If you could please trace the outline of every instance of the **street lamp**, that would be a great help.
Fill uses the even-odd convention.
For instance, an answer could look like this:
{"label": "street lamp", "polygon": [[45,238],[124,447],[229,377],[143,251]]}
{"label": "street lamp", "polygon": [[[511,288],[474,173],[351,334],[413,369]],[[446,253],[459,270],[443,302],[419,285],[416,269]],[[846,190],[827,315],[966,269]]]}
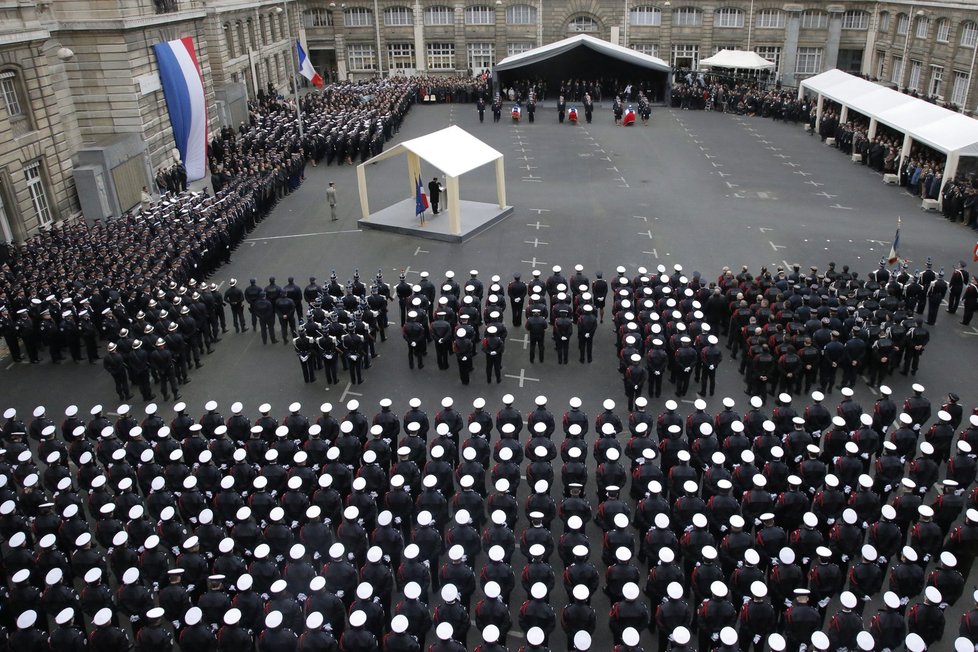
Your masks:
{"label": "street lamp", "polygon": [[284,12],[288,37],[289,37],[290,47],[291,52],[290,59],[293,63],[293,69],[290,75],[295,101],[296,113],[298,124],[298,128],[300,139],[304,136],[300,103],[296,73],[300,68],[300,63],[298,60],[298,53],[295,40],[292,33],[292,29],[288,11],[288,0],[283,0],[283,7],[274,7],[274,14],[281,14]]}

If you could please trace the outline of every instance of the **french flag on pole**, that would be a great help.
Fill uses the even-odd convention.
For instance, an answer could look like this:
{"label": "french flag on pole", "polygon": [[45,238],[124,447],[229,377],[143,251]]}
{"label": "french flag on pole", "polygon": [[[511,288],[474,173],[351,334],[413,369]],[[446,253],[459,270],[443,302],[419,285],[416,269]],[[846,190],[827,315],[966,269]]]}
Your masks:
{"label": "french flag on pole", "polygon": [[300,41],[297,38],[296,44],[299,66],[299,73],[317,88],[323,88],[324,82],[320,74],[316,72],[307,54],[303,48]]}
{"label": "french flag on pole", "polygon": [[207,157],[207,108],[202,76],[196,56],[192,36],[155,44],[154,49],[158,62],[161,81],[177,148],[190,181],[198,180],[205,176]]}

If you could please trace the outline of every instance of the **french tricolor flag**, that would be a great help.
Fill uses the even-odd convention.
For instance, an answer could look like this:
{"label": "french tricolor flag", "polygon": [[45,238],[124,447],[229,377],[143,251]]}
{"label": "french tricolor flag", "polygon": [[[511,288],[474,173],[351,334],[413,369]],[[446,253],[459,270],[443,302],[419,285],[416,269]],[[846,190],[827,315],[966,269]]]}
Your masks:
{"label": "french tricolor flag", "polygon": [[192,36],[156,44],[154,48],[160,71],[160,77],[169,114],[176,145],[190,182],[205,177],[207,157],[207,108],[202,76],[196,55]]}
{"label": "french tricolor flag", "polygon": [[317,88],[323,88],[324,82],[320,74],[314,68],[307,54],[301,44],[299,40],[296,40],[296,44],[299,66],[299,73]]}

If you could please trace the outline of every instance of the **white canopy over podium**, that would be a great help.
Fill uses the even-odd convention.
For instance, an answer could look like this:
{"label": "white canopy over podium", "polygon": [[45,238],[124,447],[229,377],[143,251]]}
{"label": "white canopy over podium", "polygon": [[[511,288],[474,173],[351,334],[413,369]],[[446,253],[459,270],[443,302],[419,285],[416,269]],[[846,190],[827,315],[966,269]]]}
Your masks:
{"label": "white canopy over podium", "polygon": [[459,127],[454,125],[427,135],[402,142],[358,165],[357,170],[358,185],[363,222],[370,222],[366,176],[366,166],[401,154],[407,155],[408,198],[414,201],[418,179],[425,181],[421,176],[421,160],[442,172],[446,176],[447,210],[450,232],[456,235],[462,234],[461,217],[462,203],[459,194],[458,177],[484,165],[495,162],[496,172],[496,192],[499,209],[506,209],[506,199],[503,154],[499,152]]}

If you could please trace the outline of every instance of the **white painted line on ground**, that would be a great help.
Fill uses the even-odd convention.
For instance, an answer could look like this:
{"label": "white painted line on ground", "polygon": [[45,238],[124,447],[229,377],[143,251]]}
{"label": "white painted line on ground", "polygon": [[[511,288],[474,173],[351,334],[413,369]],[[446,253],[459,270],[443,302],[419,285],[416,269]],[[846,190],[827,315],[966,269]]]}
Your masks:
{"label": "white painted line on ground", "polygon": [[835,209],[840,210],[854,210],[853,208],[849,207],[843,206],[837,203],[837,204],[831,206],[829,207]]}
{"label": "white painted line on ground", "polygon": [[509,340],[510,341],[521,343],[523,346],[523,350],[526,350],[529,344],[529,340],[528,335],[524,334],[522,338],[516,338],[510,337]]}
{"label": "white painted line on ground", "polygon": [[413,255],[416,256],[423,253],[426,254],[431,252],[427,250],[423,250],[419,245]]}
{"label": "white painted line on ground", "polygon": [[647,236],[650,240],[653,239],[653,235],[651,231],[651,229],[650,229],[645,232],[639,232],[638,235],[640,235]]}
{"label": "white painted line on ground", "polygon": [[773,230],[771,227],[758,227],[758,229],[762,232],[760,233],[765,233],[769,232]]}
{"label": "white painted line on ground", "polygon": [[522,388],[524,387],[524,382],[527,381],[539,382],[539,379],[525,376],[525,369],[520,368],[520,375],[504,374],[505,377],[515,379],[519,381],[519,387]]}
{"label": "white painted line on ground", "polygon": [[250,238],[245,240],[245,242],[253,242],[283,239],[329,235],[351,233],[360,233],[362,229],[351,229],[349,230],[344,230],[324,232],[317,232],[300,234],[273,236]]}
{"label": "white painted line on ground", "polygon": [[646,216],[641,216],[635,215],[637,216],[632,216],[636,219],[639,219],[647,223],[648,221],[648,217]]}
{"label": "white painted line on ground", "polygon": [[340,397],[338,401],[344,401],[348,395],[355,396],[363,396],[363,394],[361,393],[351,391],[352,383],[348,381],[346,387]]}
{"label": "white painted line on ground", "polygon": [[544,212],[550,212],[550,209],[534,208],[528,208],[527,210],[536,212],[539,215]]}
{"label": "white painted line on ground", "polygon": [[769,244],[776,253],[779,249],[783,249],[787,247],[786,246],[776,245],[771,241],[769,241]]}
{"label": "white painted line on ground", "polygon": [[535,268],[538,265],[542,266],[546,266],[550,263],[543,261],[538,261],[535,256],[530,260],[521,260],[521,262],[528,264]]}
{"label": "white painted line on ground", "polygon": [[657,259],[659,257],[655,248],[654,248],[650,251],[643,251],[642,253],[653,256]]}
{"label": "white painted line on ground", "polygon": [[822,196],[826,198],[826,199],[830,199],[838,197],[838,195],[836,195],[830,194],[825,191],[821,191],[823,192],[813,193],[813,194],[818,196]]}
{"label": "white painted line on ground", "polygon": [[533,241],[524,241],[524,243],[528,244],[532,244],[536,249],[538,246],[542,246],[549,245],[549,243],[541,241],[540,241],[535,237]]}
{"label": "white painted line on ground", "polygon": [[534,227],[537,231],[541,228],[549,228],[550,225],[544,224],[539,222],[539,219],[537,222],[533,223],[528,223],[527,226],[530,227]]}

